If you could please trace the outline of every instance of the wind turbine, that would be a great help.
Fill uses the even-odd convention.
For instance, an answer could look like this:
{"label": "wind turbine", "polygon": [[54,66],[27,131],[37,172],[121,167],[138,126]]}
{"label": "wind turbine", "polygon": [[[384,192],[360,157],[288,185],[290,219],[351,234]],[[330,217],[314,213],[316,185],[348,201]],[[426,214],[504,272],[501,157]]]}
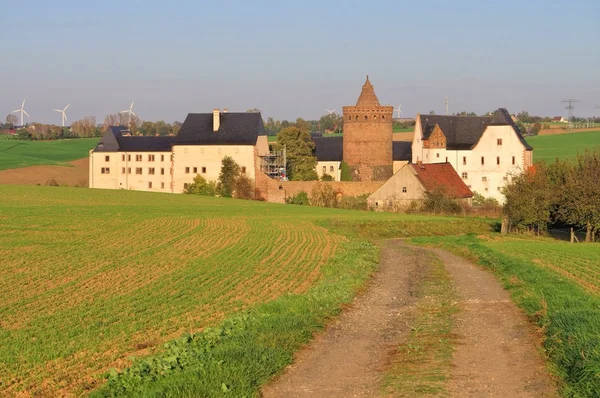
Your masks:
{"label": "wind turbine", "polygon": [[331,110],[326,109],[326,111],[330,114],[328,115],[332,115],[335,111],[335,109]]}
{"label": "wind turbine", "polygon": [[128,113],[129,115],[129,128],[131,127],[132,115],[135,116],[136,116],[134,112],[132,110],[134,103],[134,101],[132,101],[132,102],[129,109],[127,110],[122,111],[119,113]]}
{"label": "wind turbine", "polygon": [[24,105],[26,100],[24,100],[22,104],[21,108],[11,112],[12,113],[16,113],[20,112],[21,124],[19,125],[23,126],[24,124],[24,114],[30,117],[30,116],[24,109]]}
{"label": "wind turbine", "polygon": [[65,127],[65,121],[67,121],[66,111],[70,104],[68,104],[65,108],[61,110],[59,109],[54,109],[54,111],[59,112],[61,113],[62,125],[62,127]]}
{"label": "wind turbine", "polygon": [[446,96],[444,101],[445,105],[445,115],[448,115],[449,113],[449,101],[448,96]]}
{"label": "wind turbine", "polygon": [[403,113],[401,109],[401,103],[398,108],[395,110],[398,114],[398,117],[396,118],[400,119],[400,117]]}

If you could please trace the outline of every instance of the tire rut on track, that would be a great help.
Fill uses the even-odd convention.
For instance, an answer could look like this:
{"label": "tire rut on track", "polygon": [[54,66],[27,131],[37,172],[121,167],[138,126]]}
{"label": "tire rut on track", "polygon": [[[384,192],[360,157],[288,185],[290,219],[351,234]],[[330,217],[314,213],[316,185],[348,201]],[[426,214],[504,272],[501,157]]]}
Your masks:
{"label": "tire rut on track", "polygon": [[556,396],[554,381],[549,375],[537,346],[537,340],[532,327],[492,275],[465,260],[438,249],[428,249],[409,246],[398,240],[383,242],[380,267],[364,292],[307,347],[298,353],[293,364],[280,376],[262,390],[263,397],[379,397],[386,367],[393,358],[394,350],[410,332],[412,310],[417,302],[415,291],[426,272],[430,269],[432,254],[442,260],[451,275],[458,294],[460,311],[457,315],[453,332],[457,336],[452,367],[446,390],[452,397],[539,397]]}

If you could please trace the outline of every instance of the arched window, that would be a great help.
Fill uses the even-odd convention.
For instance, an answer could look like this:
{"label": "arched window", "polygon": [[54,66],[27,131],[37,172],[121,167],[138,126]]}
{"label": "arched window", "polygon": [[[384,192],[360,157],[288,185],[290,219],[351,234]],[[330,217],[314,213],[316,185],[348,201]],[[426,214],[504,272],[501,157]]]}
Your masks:
{"label": "arched window", "polygon": [[373,120],[377,120],[377,115],[374,115],[373,118]]}
{"label": "arched window", "polygon": [[382,116],[382,120],[385,120],[385,116],[383,114]]}
{"label": "arched window", "polygon": [[366,120],[368,120],[368,115],[365,115],[364,118]]}
{"label": "arched window", "polygon": [[357,114],[355,117],[355,120],[358,120],[359,118],[359,117]]}

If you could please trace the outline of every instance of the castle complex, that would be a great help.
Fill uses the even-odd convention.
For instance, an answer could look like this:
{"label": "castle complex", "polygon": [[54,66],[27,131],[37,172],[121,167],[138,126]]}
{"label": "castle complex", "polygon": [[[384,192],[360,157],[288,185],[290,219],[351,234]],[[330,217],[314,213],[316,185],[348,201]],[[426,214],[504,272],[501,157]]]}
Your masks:
{"label": "castle complex", "polygon": [[389,179],[393,174],[392,135],[393,131],[392,120],[393,106],[381,106],[375,93],[374,89],[367,76],[366,83],[362,86],[362,91],[355,106],[343,106],[344,131],[343,146],[343,160],[349,167],[354,181],[384,181]]}

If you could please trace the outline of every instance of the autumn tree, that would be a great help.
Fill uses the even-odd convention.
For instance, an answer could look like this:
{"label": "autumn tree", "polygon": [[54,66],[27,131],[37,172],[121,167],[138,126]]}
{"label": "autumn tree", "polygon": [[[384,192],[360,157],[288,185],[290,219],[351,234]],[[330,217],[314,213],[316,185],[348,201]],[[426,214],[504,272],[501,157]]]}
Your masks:
{"label": "autumn tree", "polygon": [[587,151],[577,156],[577,161],[573,166],[566,174],[564,188],[559,208],[559,213],[562,220],[570,224],[579,226],[586,229],[586,242],[590,242],[595,240],[595,236],[600,230],[600,155],[597,151]]}
{"label": "autumn tree", "polygon": [[282,149],[285,145],[287,158],[287,175],[292,180],[317,180],[318,178],[315,168],[317,163],[316,157],[313,155],[314,143],[308,130],[297,128],[299,127],[288,127],[281,130],[277,136],[277,149]]}

